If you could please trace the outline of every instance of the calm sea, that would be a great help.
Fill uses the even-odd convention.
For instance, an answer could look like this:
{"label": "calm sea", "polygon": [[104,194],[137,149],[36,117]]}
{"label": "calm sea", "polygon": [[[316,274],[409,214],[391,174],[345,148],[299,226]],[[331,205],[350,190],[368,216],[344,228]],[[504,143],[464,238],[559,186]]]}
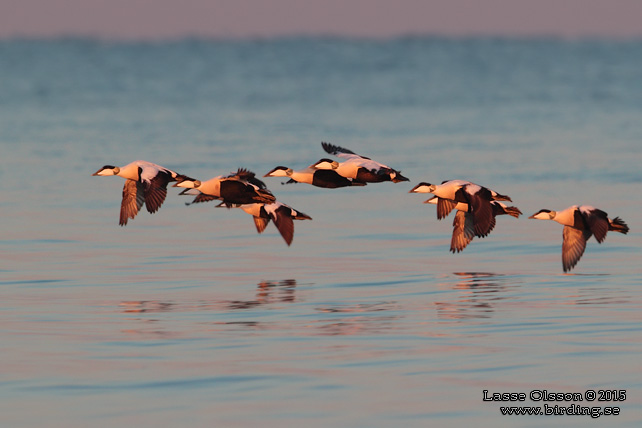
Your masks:
{"label": "calm sea", "polygon": [[[3,427],[226,426],[314,427],[467,426],[640,426],[642,422],[642,225],[640,192],[642,183],[642,41],[401,38],[383,41],[296,38],[272,40],[117,43],[73,39],[0,41],[0,168],[2,221],[0,243],[0,422]],[[293,246],[287,247],[272,224],[258,236],[250,216],[239,210],[216,209],[213,204],[184,206],[188,200],[173,187],[158,214],[143,212],[125,228],[117,226],[123,179],[90,176],[100,167],[144,159],[202,180],[244,167],[263,175],[278,164],[300,169],[326,156],[320,141],[337,144],[401,170],[411,182],[326,190],[269,177],[264,180],[279,200],[311,216],[313,221],[297,221]],[[451,218],[439,222],[425,195],[407,194],[416,183],[468,179],[511,196],[524,215],[519,219],[502,216],[490,237],[474,240],[461,254],[449,254]],[[593,238],[571,276],[561,272],[562,225],[526,219],[541,208],[562,209],[574,204],[590,204],[623,218],[632,229],[627,236],[611,232],[600,246]],[[619,415],[501,416],[503,405],[541,406],[619,408]],[[533,400],[542,391],[602,395],[591,401]],[[483,391],[525,393],[526,401],[511,403],[483,401]]]}

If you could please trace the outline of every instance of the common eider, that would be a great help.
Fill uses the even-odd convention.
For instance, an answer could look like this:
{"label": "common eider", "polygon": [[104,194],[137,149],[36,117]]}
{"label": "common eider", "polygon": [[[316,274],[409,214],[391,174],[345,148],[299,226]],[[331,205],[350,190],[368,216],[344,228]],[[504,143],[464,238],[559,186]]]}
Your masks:
{"label": "common eider", "polygon": [[126,179],[123,189],[119,225],[124,227],[130,219],[134,219],[143,205],[145,205],[149,213],[156,213],[166,198],[168,183],[189,178],[164,167],[146,161],[138,160],[121,167],[106,165],[93,174],[93,176],[111,176],[116,175]]}
{"label": "common eider", "polygon": [[[252,216],[258,233],[262,233],[270,222],[271,219],[288,246],[292,244],[294,233],[294,225],[293,220],[312,220],[312,218],[306,214],[278,201],[270,204],[261,203],[234,205],[233,207],[241,209]],[[225,206],[222,202],[219,206]]]}
{"label": "common eider", "polygon": [[354,186],[364,186],[364,183],[341,176],[334,169],[317,169],[311,166],[301,170],[295,171],[291,168],[283,166],[278,166],[263,176],[266,177],[287,177],[290,179],[285,183],[293,183],[297,182],[310,184],[317,187],[326,188],[336,188]]}
{"label": "common eider", "polygon": [[323,159],[312,166],[313,168],[322,169],[330,169],[334,170],[341,176],[365,183],[372,183],[390,181],[396,183],[409,180],[398,171],[383,164],[366,157],[357,154],[348,149],[325,142],[321,142],[323,149],[328,153],[345,160],[340,162]]}
{"label": "common eider", "polygon": [[174,184],[174,187],[179,187],[198,190],[200,193],[193,202],[200,202],[213,199],[222,200],[226,205],[241,204],[264,203],[273,203],[276,199],[273,195],[266,187],[264,183],[256,178],[254,173],[244,168],[239,168],[237,171],[226,176],[218,176],[203,182],[199,180],[191,179],[184,179]]}
{"label": "common eider", "polygon": [[[470,242],[476,236],[483,238],[493,230],[495,226],[495,217],[498,215],[509,215],[518,218],[523,213],[516,207],[507,205],[498,201],[491,201],[493,217],[490,227],[486,235],[476,235],[474,225],[474,218],[471,212],[469,212],[469,204],[458,202],[455,207],[457,211],[453,221],[453,231],[451,241],[450,251],[454,253],[462,251]],[[434,196],[423,203],[438,204],[438,197]]]}
{"label": "common eider", "polygon": [[437,215],[438,219],[445,218],[456,206],[458,202],[469,204],[469,211],[473,213],[475,234],[479,236],[487,236],[494,218],[490,201],[512,201],[510,197],[498,193],[485,187],[463,180],[451,180],[445,181],[440,185],[436,185],[424,182],[420,183],[409,191],[412,193],[431,193],[438,197],[437,208]]}
{"label": "common eider", "polygon": [[529,217],[529,219],[549,220],[553,220],[563,225],[562,263],[564,272],[570,271],[578,262],[582,256],[585,250],[587,240],[594,235],[599,244],[603,242],[608,231],[615,231],[624,234],[628,234],[629,228],[625,222],[617,216],[613,219],[608,218],[607,213],[591,206],[583,205],[574,205],[562,211],[556,211],[545,209],[541,210]]}

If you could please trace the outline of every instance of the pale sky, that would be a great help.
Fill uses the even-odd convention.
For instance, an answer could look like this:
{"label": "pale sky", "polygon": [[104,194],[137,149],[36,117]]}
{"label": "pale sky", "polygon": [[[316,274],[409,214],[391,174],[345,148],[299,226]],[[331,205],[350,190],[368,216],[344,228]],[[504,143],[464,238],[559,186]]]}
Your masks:
{"label": "pale sky", "polygon": [[336,35],[366,37],[385,37],[414,34],[457,36],[481,35],[516,36],[555,36],[568,38],[589,37],[642,38],[642,0],[0,0],[0,38],[17,37],[87,36],[111,39],[164,39],[191,36],[222,38],[286,36],[293,35]]}

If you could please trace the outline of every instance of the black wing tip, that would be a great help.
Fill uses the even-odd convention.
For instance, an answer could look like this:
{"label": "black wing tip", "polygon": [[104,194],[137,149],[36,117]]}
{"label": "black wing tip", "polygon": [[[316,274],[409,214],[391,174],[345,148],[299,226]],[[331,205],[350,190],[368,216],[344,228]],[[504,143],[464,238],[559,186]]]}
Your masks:
{"label": "black wing tip", "polygon": [[321,142],[323,148],[327,153],[332,154],[342,153],[351,154],[355,154],[355,153],[348,149],[326,142]]}
{"label": "black wing tip", "polygon": [[251,179],[255,177],[255,173],[246,168],[240,167],[236,171],[235,175],[246,179]]}
{"label": "black wing tip", "polygon": [[524,215],[523,214],[517,207],[513,206],[509,206],[504,209],[506,213],[507,214],[513,217],[518,218],[519,218],[520,215]]}

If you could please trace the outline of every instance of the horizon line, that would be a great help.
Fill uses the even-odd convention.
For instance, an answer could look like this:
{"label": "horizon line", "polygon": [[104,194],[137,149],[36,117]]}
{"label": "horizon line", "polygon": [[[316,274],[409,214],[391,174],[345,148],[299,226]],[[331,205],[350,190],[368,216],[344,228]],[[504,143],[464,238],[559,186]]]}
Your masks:
{"label": "horizon line", "polygon": [[163,36],[110,36],[95,34],[70,32],[48,35],[20,34],[0,36],[0,42],[23,41],[59,41],[72,40],[111,43],[170,43],[184,41],[222,42],[282,41],[289,40],[315,40],[378,41],[413,40],[450,40],[454,41],[475,40],[550,41],[580,42],[589,41],[624,42],[622,43],[642,42],[642,34],[625,36],[621,35],[590,34],[578,35],[568,35],[552,33],[514,34],[483,32],[472,32],[464,34],[448,34],[436,32],[409,32],[390,35],[357,35],[329,33],[304,33],[306,32],[268,35],[261,35],[225,36],[194,33],[187,33],[179,35]]}

